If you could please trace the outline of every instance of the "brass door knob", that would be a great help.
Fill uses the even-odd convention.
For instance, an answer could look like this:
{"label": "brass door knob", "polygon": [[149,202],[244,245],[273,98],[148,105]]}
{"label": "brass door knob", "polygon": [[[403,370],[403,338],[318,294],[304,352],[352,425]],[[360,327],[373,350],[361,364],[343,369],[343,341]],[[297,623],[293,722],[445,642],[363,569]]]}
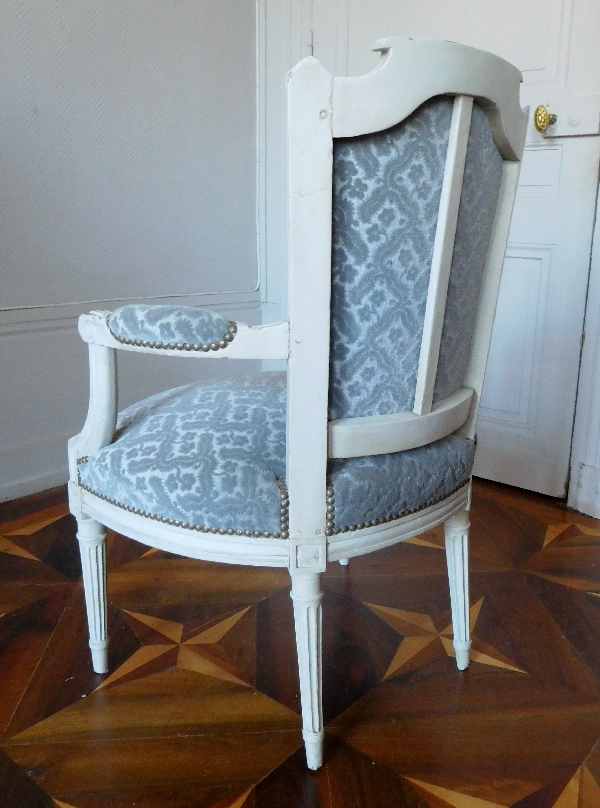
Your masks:
{"label": "brass door knob", "polygon": [[534,112],[534,123],[536,128],[539,133],[544,134],[550,125],[554,124],[557,120],[557,116],[553,114],[550,114],[544,105],[539,105]]}

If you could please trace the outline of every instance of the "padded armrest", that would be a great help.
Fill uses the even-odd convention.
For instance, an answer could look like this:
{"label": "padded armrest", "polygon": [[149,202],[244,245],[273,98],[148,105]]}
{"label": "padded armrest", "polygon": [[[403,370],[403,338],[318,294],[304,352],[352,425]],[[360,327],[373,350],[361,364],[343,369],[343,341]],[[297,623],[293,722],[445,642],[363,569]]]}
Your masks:
{"label": "padded armrest", "polygon": [[225,358],[248,359],[289,359],[289,323],[284,321],[268,325],[252,327],[242,322],[233,323],[209,310],[182,306],[154,306],[135,304],[120,309],[112,313],[107,311],[92,311],[88,314],[82,314],[79,319],[79,332],[83,340],[93,346],[166,356],[215,359]]}
{"label": "padded armrest", "polygon": [[132,304],[119,308],[107,317],[107,326],[114,338],[122,344],[163,349],[179,349],[208,351],[226,347],[233,339],[237,329],[236,325],[221,315],[210,310],[188,306]]}

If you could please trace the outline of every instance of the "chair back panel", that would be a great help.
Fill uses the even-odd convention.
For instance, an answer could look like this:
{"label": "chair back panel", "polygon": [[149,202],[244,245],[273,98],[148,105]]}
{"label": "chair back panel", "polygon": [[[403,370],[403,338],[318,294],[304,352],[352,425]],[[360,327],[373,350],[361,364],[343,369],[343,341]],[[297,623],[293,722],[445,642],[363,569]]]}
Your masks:
{"label": "chair back panel", "polygon": [[453,106],[453,98],[437,97],[427,102],[401,123],[385,131],[353,138],[334,139],[330,393],[330,419],[382,415],[411,409],[413,405],[430,272]]}
{"label": "chair back panel", "polygon": [[451,269],[433,400],[437,402],[449,396],[465,384],[465,376],[469,360],[480,294],[481,282],[487,258],[503,171],[503,160],[494,142],[490,125],[484,111],[475,102],[473,109]]}
{"label": "chair back panel", "polygon": [[[425,103],[406,120],[383,132],[351,138],[334,139],[330,413],[330,419],[373,416],[413,410],[425,313],[453,105],[451,97],[436,97]],[[464,386],[478,306],[482,274],[485,267],[504,162],[497,149],[486,113],[475,103],[471,120],[433,400],[435,404]]]}

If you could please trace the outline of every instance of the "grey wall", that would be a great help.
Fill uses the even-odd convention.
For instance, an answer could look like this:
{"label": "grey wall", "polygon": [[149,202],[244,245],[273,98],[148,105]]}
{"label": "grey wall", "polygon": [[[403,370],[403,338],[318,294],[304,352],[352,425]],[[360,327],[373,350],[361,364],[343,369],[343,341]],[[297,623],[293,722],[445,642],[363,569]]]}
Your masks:
{"label": "grey wall", "polygon": [[[85,417],[87,390],[86,352],[76,333],[76,316],[91,308],[112,309],[127,300],[172,300],[195,305],[210,305],[230,316],[253,323],[258,319],[256,219],[256,49],[254,0],[129,0],[117,4],[111,0],[17,0],[0,6],[0,499],[10,499],[65,480],[65,439],[79,430]],[[223,371],[220,364],[126,357],[122,363],[123,405],[152,391]]]}

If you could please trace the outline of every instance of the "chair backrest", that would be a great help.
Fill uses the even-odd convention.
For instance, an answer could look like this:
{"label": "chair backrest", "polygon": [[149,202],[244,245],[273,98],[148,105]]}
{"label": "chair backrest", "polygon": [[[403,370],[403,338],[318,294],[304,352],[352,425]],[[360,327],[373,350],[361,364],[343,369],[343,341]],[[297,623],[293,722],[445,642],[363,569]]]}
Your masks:
{"label": "chair backrest", "polygon": [[[518,104],[520,72],[500,58],[454,43],[389,38],[378,43],[383,65],[364,77],[333,79],[314,58],[303,60],[288,76],[289,178],[289,278],[290,356],[288,379],[288,488],[298,494],[298,507],[316,512],[322,508],[326,458],[394,452],[429,443],[457,430],[473,437],[503,258],[524,141],[526,116]],[[310,522],[298,513],[298,535],[305,535]]]}
{"label": "chair backrest", "polygon": [[[414,409],[422,338],[454,100],[444,95],[427,102],[405,120],[384,132],[334,140],[333,179],[333,217],[330,385],[330,419],[389,414]],[[502,174],[503,160],[495,145],[485,112],[475,103],[472,114],[438,364],[432,402],[443,399],[463,386],[481,283]]]}

